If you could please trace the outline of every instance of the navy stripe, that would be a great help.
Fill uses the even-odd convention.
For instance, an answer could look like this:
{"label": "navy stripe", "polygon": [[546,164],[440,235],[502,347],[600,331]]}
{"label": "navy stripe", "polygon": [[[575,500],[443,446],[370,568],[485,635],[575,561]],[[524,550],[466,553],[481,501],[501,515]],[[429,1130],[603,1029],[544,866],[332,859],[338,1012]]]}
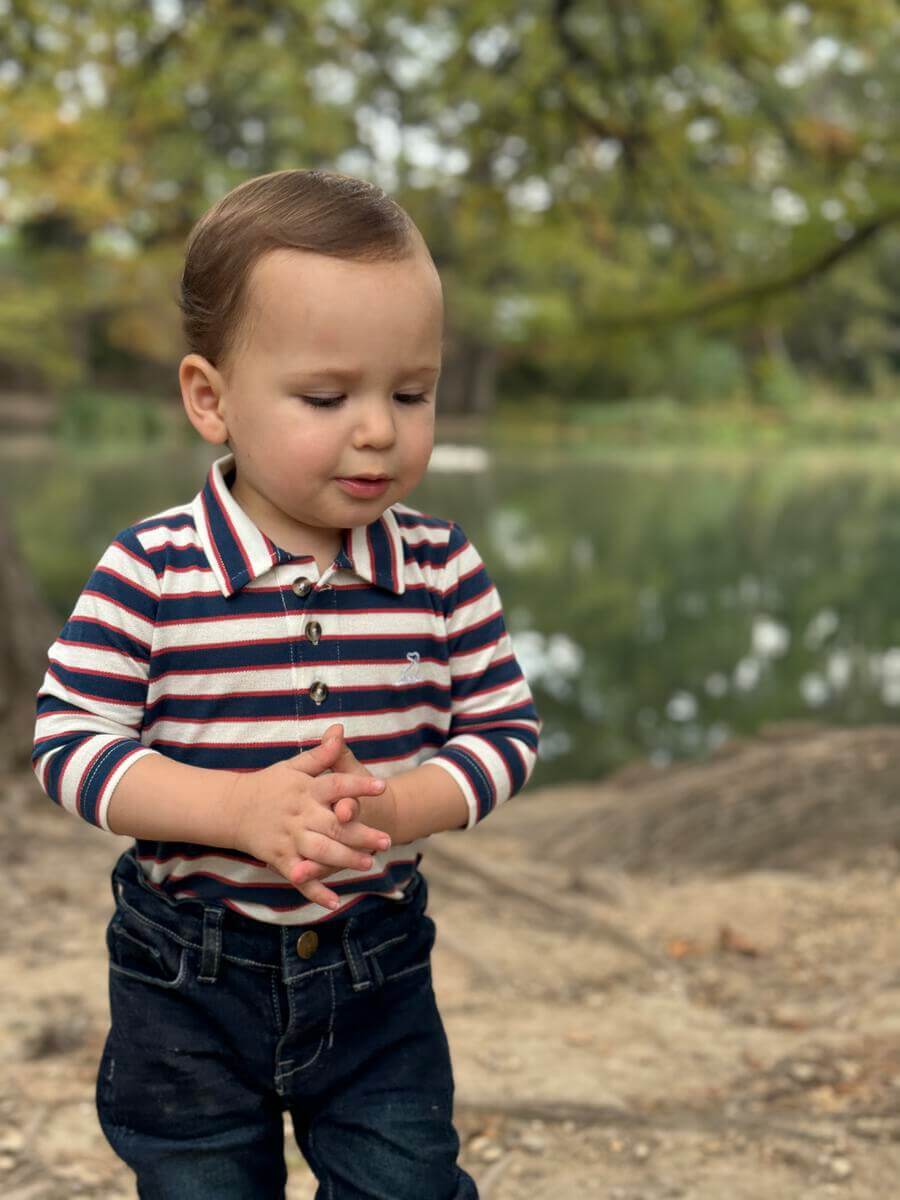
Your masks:
{"label": "navy stripe", "polygon": [[462,747],[447,745],[440,751],[440,757],[451,761],[462,770],[469,780],[478,797],[478,814],[480,820],[493,808],[493,791],[489,781],[479,763]]}
{"label": "navy stripe", "polygon": [[[289,690],[281,693],[259,692],[248,694],[239,692],[202,699],[196,697],[165,695],[146,706],[145,727],[161,719],[178,720],[295,719],[298,693]],[[382,688],[332,688],[341,698],[341,714],[346,716],[388,711],[400,714],[418,706],[427,705],[439,712],[449,712],[451,707],[449,690],[434,684],[422,682],[394,689]]]}
{"label": "navy stripe", "polygon": [[[191,645],[169,649],[161,649],[154,655],[151,668],[151,679],[170,671],[202,673],[256,666],[289,667],[300,664],[305,668],[333,664],[396,664],[398,673],[407,666],[409,653],[417,653],[423,661],[446,662],[447,646],[445,641],[436,637],[417,637],[372,639],[360,636],[331,639],[324,637],[317,647],[312,647],[302,635],[291,641],[275,641],[244,644],[226,643],[227,625],[223,625],[223,642],[213,646]],[[190,629],[184,633],[185,641],[190,641]]]}
{"label": "navy stripe", "polygon": [[[303,896],[286,880],[284,885],[269,886],[257,884],[242,885],[227,883],[229,899],[238,904],[255,904],[285,911],[303,908],[306,902]],[[200,900],[219,899],[222,894],[223,885],[220,880],[208,874],[198,872],[164,880],[159,886],[173,896],[189,892]],[[409,861],[390,864],[384,875],[364,878],[365,892],[380,894],[392,892],[408,878],[414,863]],[[328,886],[340,895],[355,895],[359,890],[359,884],[353,880],[341,881],[328,880]],[[142,858],[141,849],[142,843],[138,843],[138,857]]]}
{"label": "navy stripe", "polygon": [[100,753],[83,782],[81,797],[81,811],[86,820],[95,824],[99,823],[97,808],[101,794],[108,778],[123,759],[134,752],[136,748],[134,743],[127,741],[119,741],[106,746]]}
{"label": "navy stripe", "polygon": [[[300,753],[303,744],[299,741],[287,738],[270,744],[258,743],[251,745],[202,745],[194,743],[186,745],[174,745],[165,739],[153,740],[148,745],[164,751],[167,756],[185,764],[213,769],[245,771],[263,768]],[[375,763],[411,756],[423,747],[441,747],[446,740],[448,730],[427,724],[407,734],[354,739],[353,749],[362,763]],[[202,727],[198,728],[196,736],[202,736]]]}

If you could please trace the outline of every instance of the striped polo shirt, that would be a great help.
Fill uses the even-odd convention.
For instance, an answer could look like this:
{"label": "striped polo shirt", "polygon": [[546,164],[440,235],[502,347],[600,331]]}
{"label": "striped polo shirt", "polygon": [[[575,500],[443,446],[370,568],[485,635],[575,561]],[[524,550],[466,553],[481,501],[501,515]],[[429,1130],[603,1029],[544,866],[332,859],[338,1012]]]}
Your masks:
{"label": "striped polo shirt", "polygon": [[[470,828],[524,785],[535,763],[539,721],[504,624],[500,601],[477,552],[456,524],[394,504],[373,524],[344,531],[341,551],[322,574],[313,560],[278,548],[238,505],[228,488],[234,462],[230,455],[213,463],[203,489],[192,502],[138,522],[118,535],[100,559],[49,655],[49,666],[38,695],[34,769],[44,791],[65,809],[107,830],[107,808],[116,783],[140,757],[157,752],[192,766],[240,771],[258,770],[317,745],[328,725],[340,720],[352,750],[372,773],[385,778],[429,761],[449,772],[466,795]],[[336,914],[307,900],[284,878],[248,854],[183,842],[136,840],[136,854],[147,878],[170,895],[219,902],[253,918],[272,923],[316,922]],[[370,871],[338,871],[327,880],[342,902],[337,914],[367,893],[397,897],[421,856],[424,839],[376,854]]]}

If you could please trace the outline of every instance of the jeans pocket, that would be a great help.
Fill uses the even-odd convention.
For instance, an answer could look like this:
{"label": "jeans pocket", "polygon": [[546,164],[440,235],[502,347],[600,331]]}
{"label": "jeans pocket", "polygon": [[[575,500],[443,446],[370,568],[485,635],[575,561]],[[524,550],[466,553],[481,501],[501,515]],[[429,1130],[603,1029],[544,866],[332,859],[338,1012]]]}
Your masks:
{"label": "jeans pocket", "polygon": [[373,967],[377,964],[377,970],[385,984],[418,971],[426,971],[431,965],[431,953],[435,939],[435,925],[432,919],[423,912],[412,917],[403,930],[364,951]]}
{"label": "jeans pocket", "polygon": [[107,944],[111,972],[118,976],[166,989],[177,988],[183,982],[186,971],[186,948],[152,927],[124,917],[121,911],[117,911],[110,922],[107,931]]}

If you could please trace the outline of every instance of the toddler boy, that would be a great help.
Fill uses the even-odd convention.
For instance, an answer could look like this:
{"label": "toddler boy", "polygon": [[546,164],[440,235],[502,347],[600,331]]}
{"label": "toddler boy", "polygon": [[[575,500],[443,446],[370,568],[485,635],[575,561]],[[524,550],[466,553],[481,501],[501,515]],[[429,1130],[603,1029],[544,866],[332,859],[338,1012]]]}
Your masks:
{"label": "toddler boy", "polygon": [[447,1200],[477,1196],[474,1182],[457,1164],[451,1063],[429,975],[434,929],[418,864],[430,833],[473,826],[524,784],[534,764],[539,720],[513,653],[495,591],[474,548],[454,523],[423,515],[401,503],[427,470],[443,339],[441,286],[424,241],[407,214],[374,185],[322,171],[285,171],[246,181],[201,217],[188,240],[180,300],[189,349],[178,371],[186,414],[203,439],[226,447],[196,498],[122,531],[103,555],[55,644],[39,695],[34,764],[40,784],[57,803],[92,823],[136,839],[112,872],[115,911],[108,928],[111,1024],[96,1084],[99,1117],[112,1147],[136,1173],[139,1195],[154,1200],[257,1200],[284,1196],[283,1111],[289,1110],[298,1143],[319,1181],[318,1200]]}

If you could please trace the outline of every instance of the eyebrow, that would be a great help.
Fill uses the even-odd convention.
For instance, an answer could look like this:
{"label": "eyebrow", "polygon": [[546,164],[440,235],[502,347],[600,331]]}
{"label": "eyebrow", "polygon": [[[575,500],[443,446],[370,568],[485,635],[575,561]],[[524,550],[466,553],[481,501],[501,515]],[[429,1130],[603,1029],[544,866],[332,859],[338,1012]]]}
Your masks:
{"label": "eyebrow", "polygon": [[[336,367],[321,367],[311,368],[299,367],[285,372],[285,379],[328,377],[340,381],[355,382],[360,378],[362,373],[351,369]],[[440,372],[440,367],[433,365],[422,365],[400,373],[405,377],[409,375],[429,375],[438,376]]]}

